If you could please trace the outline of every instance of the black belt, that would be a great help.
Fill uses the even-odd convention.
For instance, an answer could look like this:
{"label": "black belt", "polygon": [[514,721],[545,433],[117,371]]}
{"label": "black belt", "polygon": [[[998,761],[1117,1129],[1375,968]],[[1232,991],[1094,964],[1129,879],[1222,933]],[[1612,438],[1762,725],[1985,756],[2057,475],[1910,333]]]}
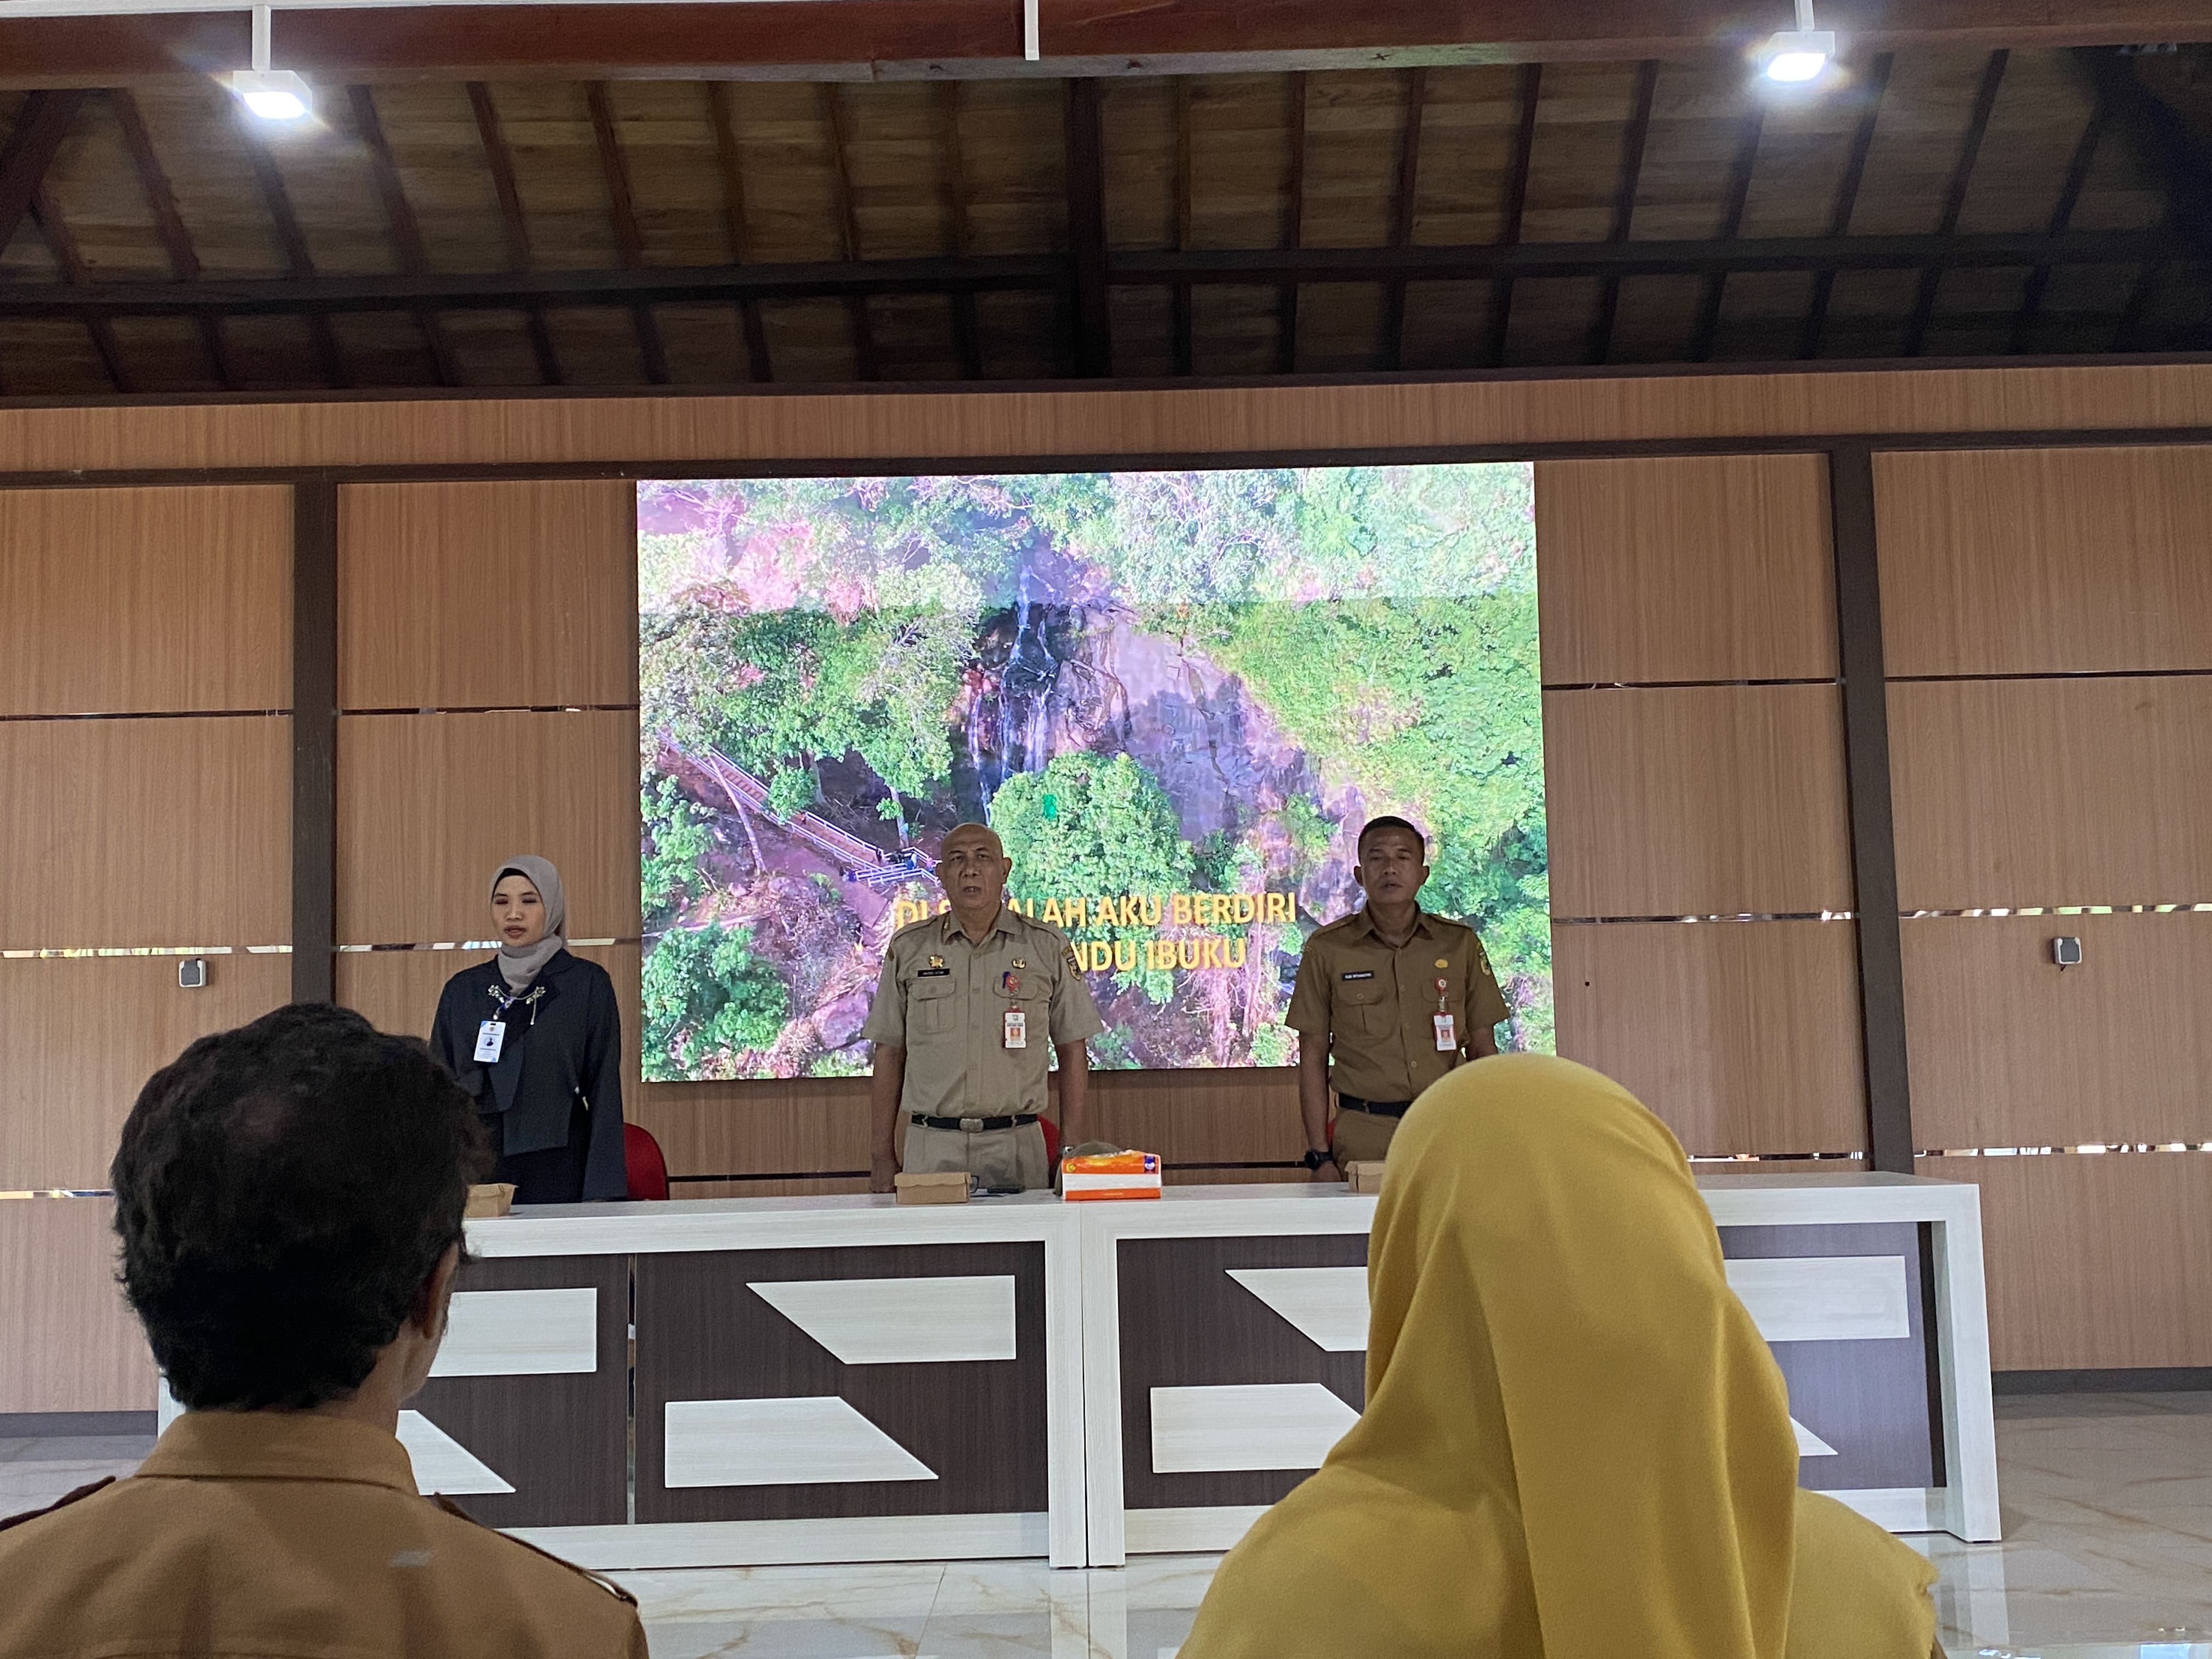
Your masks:
{"label": "black belt", "polygon": [[1395,1118],[1401,1117],[1413,1103],[1409,1101],[1387,1102],[1375,1102],[1339,1093],[1339,1104],[1342,1108],[1376,1115]]}
{"label": "black belt", "polygon": [[940,1117],[915,1114],[910,1115],[911,1125],[938,1130],[962,1133],[985,1133],[1019,1127],[1036,1122],[1040,1115],[1033,1114],[984,1117]]}

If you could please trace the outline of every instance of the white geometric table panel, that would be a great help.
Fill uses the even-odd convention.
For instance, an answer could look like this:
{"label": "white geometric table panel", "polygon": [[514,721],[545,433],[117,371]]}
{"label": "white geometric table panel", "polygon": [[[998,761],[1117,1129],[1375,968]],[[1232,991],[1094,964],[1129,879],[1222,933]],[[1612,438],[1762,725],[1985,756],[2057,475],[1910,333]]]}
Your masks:
{"label": "white geometric table panel", "polygon": [[410,1456],[417,1488],[422,1493],[453,1496],[514,1492],[515,1488],[418,1411],[402,1410],[395,1433]]}
{"label": "white geometric table panel", "polygon": [[1156,1474],[1317,1468],[1337,1440],[1358,1420],[1355,1410],[1320,1382],[1155,1388],[1151,1390],[1152,1468]]}
{"label": "white geometric table panel", "polygon": [[937,1474],[840,1396],[672,1401],[665,1407],[664,1486],[669,1488],[826,1484],[860,1481],[936,1480]]}
{"label": "white geometric table panel", "polygon": [[940,1277],[865,1278],[750,1282],[750,1288],[841,1361],[848,1364],[919,1364],[1016,1359],[1015,1279],[1010,1274]]}
{"label": "white geometric table panel", "polygon": [[1364,1352],[1367,1345],[1370,1312],[1365,1266],[1231,1268],[1228,1275],[1323,1350],[1331,1352]]}
{"label": "white geometric table panel", "polygon": [[453,1294],[447,1331],[430,1374],[434,1377],[593,1373],[597,1369],[597,1290],[587,1287],[460,1291]]}
{"label": "white geometric table panel", "polygon": [[1882,1340],[1910,1337],[1909,1295],[1905,1258],[1894,1255],[1730,1259],[1724,1263],[1729,1282],[1767,1342]]}

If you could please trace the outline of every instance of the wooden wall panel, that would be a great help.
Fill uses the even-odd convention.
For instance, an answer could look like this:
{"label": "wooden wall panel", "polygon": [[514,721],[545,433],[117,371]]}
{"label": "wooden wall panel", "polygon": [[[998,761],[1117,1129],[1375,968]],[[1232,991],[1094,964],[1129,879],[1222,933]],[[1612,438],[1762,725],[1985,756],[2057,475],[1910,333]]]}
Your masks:
{"label": "wooden wall panel", "polygon": [[[1902,942],[1915,1131],[1919,1146],[1932,1148],[2212,1140],[2212,913],[2177,913],[1995,918],[1919,918],[1902,924]],[[2051,939],[2062,934],[2082,939],[2083,962],[2063,971],[2052,963]]]}
{"label": "wooden wall panel", "polygon": [[628,712],[351,716],[339,720],[337,781],[337,930],[341,944],[422,943],[480,937],[489,931],[488,885],[501,858],[527,852],[546,856],[560,869],[567,891],[570,937],[626,939],[637,937],[640,837],[636,715]]}
{"label": "wooden wall panel", "polygon": [[1666,1121],[1691,1154],[1859,1152],[1867,1146],[1866,1098],[1858,1022],[1855,928],[1846,922],[1778,921],[1709,924],[1644,923],[1559,927],[1553,933],[1559,1053],[1612,1076]]}
{"label": "wooden wall panel", "polygon": [[1888,690],[1899,901],[1905,909],[2200,902],[2212,892],[2212,678],[2181,677],[1892,684]]}
{"label": "wooden wall panel", "polygon": [[1852,908],[1839,697],[1833,685],[1573,690],[1546,693],[1544,712],[1553,914],[1565,917],[1807,913]]}
{"label": "wooden wall panel", "polygon": [[2212,364],[2133,364],[1451,380],[1313,385],[708,396],[455,397],[0,410],[0,471],[62,474],[109,468],[617,463],[627,460],[772,461],[1228,453],[1272,450],[1961,431],[2212,426]]}
{"label": "wooden wall panel", "polygon": [[271,710],[290,705],[291,491],[284,486],[0,490],[0,715]]}
{"label": "wooden wall panel", "polygon": [[1899,676],[2162,671],[2212,668],[2212,558],[2206,556],[2206,511],[2212,503],[2212,447],[2169,447],[1878,454],[1875,457],[1887,672]]}
{"label": "wooden wall panel", "polygon": [[506,708],[635,703],[637,647],[634,485],[619,480],[349,485],[340,489],[339,698],[343,708]]}
{"label": "wooden wall panel", "polygon": [[115,1243],[112,1231],[112,1202],[105,1200],[0,1200],[0,1413],[33,1412],[152,1411],[155,1407],[155,1370],[142,1330],[114,1281]]}
{"label": "wooden wall panel", "polygon": [[241,1025],[289,1000],[289,957],[240,953],[209,957],[209,984],[198,991],[178,988],[174,957],[115,957],[0,961],[0,1188],[103,1188],[121,1126],[144,1082],[198,1036]]}
{"label": "wooden wall panel", "polygon": [[1837,671],[1834,593],[1825,458],[1815,454],[1539,462],[1534,470],[1544,678],[1555,684],[1833,678]]}
{"label": "wooden wall panel", "polygon": [[284,943],[289,937],[289,716],[0,722],[0,949]]}
{"label": "wooden wall panel", "polygon": [[2212,1366],[2212,1153],[2186,1152],[1921,1159],[1917,1174],[1979,1182],[1982,1191],[1993,1368],[2002,1370]]}

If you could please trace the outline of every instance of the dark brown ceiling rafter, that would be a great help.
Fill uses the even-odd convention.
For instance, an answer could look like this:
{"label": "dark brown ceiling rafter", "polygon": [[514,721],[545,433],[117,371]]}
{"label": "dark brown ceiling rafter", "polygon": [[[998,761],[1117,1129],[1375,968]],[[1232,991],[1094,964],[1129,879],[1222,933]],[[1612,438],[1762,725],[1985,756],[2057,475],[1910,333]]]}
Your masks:
{"label": "dark brown ceiling rafter", "polygon": [[[2002,48],[1991,52],[1984,66],[1955,166],[1949,179],[1937,226],[1938,235],[1949,235],[1955,231],[2008,62],[2009,50]],[[1921,355],[1942,281],[1942,270],[1931,269],[1923,274],[1900,345],[1900,355],[1910,357]]]}
{"label": "dark brown ceiling rafter", "polygon": [[1065,184],[1070,253],[1073,270],[1071,323],[1073,331],[1072,358],[1077,377],[1102,378],[1112,374],[1111,313],[1109,295],[1109,264],[1105,224],[1104,159],[1099,84],[1095,79],[1080,79],[1066,83]]}
{"label": "dark brown ceiling rafter", "polygon": [[[1426,69],[1417,67],[1406,71],[1402,115],[1395,180],[1389,246],[1399,248],[1411,246],[1418,199],[1421,132],[1425,112]],[[1386,285],[1382,338],[1383,368],[1393,372],[1403,368],[1407,281],[1399,278]]]}
{"label": "dark brown ceiling rafter", "polygon": [[1107,256],[1073,254],[981,255],[741,266],[659,266],[524,272],[445,272],[173,283],[112,280],[72,290],[64,284],[13,282],[0,286],[0,315],[319,315],[428,304],[441,309],[510,310],[532,304],[629,306],[871,295],[1067,290],[1078,283],[1096,285],[1095,306],[1110,286],[1167,287],[1176,282],[1243,286],[1415,281],[1455,282],[1786,272],[2098,265],[2191,259],[2193,246],[2172,230],[2070,231],[2057,238],[2038,232],[1715,240],[1490,244],[1377,248],[1132,250]]}
{"label": "dark brown ceiling rafter", "polygon": [[[1761,140],[1765,106],[1755,93],[1740,131],[1732,164],[1718,235],[1731,241],[1740,236]],[[1710,361],[1716,340],[1726,284],[1726,275],[1710,275],[1705,279],[1688,354],[1692,362]]]}
{"label": "dark brown ceiling rafter", "polygon": [[[200,262],[137,103],[128,89],[114,88],[106,94],[120,128],[143,195],[152,215],[173,277],[179,282],[195,281],[200,274]],[[234,378],[219,318],[201,315],[196,321],[212,373],[225,392],[234,388]]]}
{"label": "dark brown ceiling rafter", "polygon": [[[1307,75],[1301,70],[1289,76],[1288,167],[1281,246],[1287,250],[1296,250],[1302,242],[1306,159],[1309,90]],[[1278,300],[1278,372],[1285,374],[1296,373],[1299,295],[1298,285],[1293,282],[1280,285]]]}
{"label": "dark brown ceiling rafter", "polygon": [[[1191,82],[1188,76],[1176,76],[1172,81],[1175,149],[1172,186],[1175,249],[1186,250],[1192,246],[1192,186]],[[1173,372],[1179,376],[1194,373],[1193,290],[1187,282],[1172,285],[1170,327]]]}
{"label": "dark brown ceiling rafter", "polygon": [[[713,81],[704,83],[721,188],[726,230],[733,262],[741,265],[750,262],[751,249],[747,216],[747,199],[730,82]],[[744,296],[738,301],[737,308],[752,381],[763,384],[772,382],[775,376],[758,301]]]}
{"label": "dark brown ceiling rafter", "polygon": [[[1615,244],[1628,241],[1644,159],[1649,135],[1659,68],[1657,61],[1647,59],[1638,64],[1631,116],[1625,138],[1607,240]],[[1620,277],[1608,276],[1604,281],[1585,358],[1589,364],[1604,364],[1610,356],[1620,295]]]}
{"label": "dark brown ceiling rafter", "polygon": [[[66,282],[70,287],[82,287],[89,281],[76,242],[44,183],[33,193],[30,212]],[[137,389],[125,363],[110,319],[101,315],[85,319],[97,356],[114,392],[126,395]]]}
{"label": "dark brown ceiling rafter", "polygon": [[[429,269],[428,255],[415,211],[407,197],[370,88],[364,84],[348,88],[348,97],[358,133],[368,155],[400,268],[417,273]],[[424,307],[415,311],[416,322],[439,386],[448,387],[461,385],[462,378],[434,312]]]}
{"label": "dark brown ceiling rafter", "polygon": [[[1848,234],[1893,66],[1893,55],[1885,52],[1875,57],[1869,65],[1861,95],[1863,104],[1838,189],[1827,233],[1833,239]],[[1825,270],[1815,276],[1808,309],[1800,332],[1796,356],[1802,360],[1820,356],[1837,272]]]}
{"label": "dark brown ceiling rafter", "polygon": [[[939,138],[943,165],[942,185],[952,253],[963,257],[972,251],[972,230],[961,127],[962,89],[959,81],[940,82],[936,99]],[[955,351],[963,379],[980,380],[983,374],[976,302],[974,292],[957,292],[950,296]]]}
{"label": "dark brown ceiling rafter", "polygon": [[[2212,258],[2212,149],[2172,106],[2142,82],[2130,59],[2115,52],[2083,51],[2075,54],[2075,61],[2109,110],[2113,128],[2127,144],[2144,172],[2162,187],[2167,205],[2160,222],[2201,262]],[[2136,338],[2142,318],[2166,271],[2164,260],[2147,261],[2116,325],[2114,349],[2124,349]],[[2206,325],[2200,321],[2197,344],[2206,337]]]}
{"label": "dark brown ceiling rafter", "polygon": [[[834,196],[843,259],[858,263],[863,256],[850,169],[850,113],[842,88],[835,83],[822,83],[820,89],[823,116],[829,131]],[[845,300],[854,349],[856,378],[871,382],[879,378],[880,370],[874,331],[866,295],[851,293]]]}
{"label": "dark brown ceiling rafter", "polygon": [[89,94],[81,90],[35,90],[26,95],[5,140],[0,142],[0,249],[4,249],[31,211],[33,202],[57,153],[65,140]]}
{"label": "dark brown ceiling rafter", "polygon": [[[500,207],[507,250],[508,269],[514,273],[528,272],[533,260],[512,155],[488,85],[481,82],[469,82],[466,89]],[[541,382],[554,387],[566,384],[542,306],[531,305],[524,308],[526,329]]]}
{"label": "dark brown ceiling rafter", "polygon": [[[273,154],[254,123],[241,122],[242,143],[294,283],[313,283],[316,274],[311,254]],[[349,379],[326,311],[308,313],[307,325],[324,386],[345,390]]]}
{"label": "dark brown ceiling rafter", "polygon": [[[1538,108],[1541,95],[1542,64],[1522,64],[1516,76],[1517,118],[1514,155],[1506,179],[1500,215],[1499,244],[1507,246],[1520,243],[1532,163]],[[1491,335],[1486,361],[1492,368],[1504,367],[1507,350],[1513,295],[1513,280],[1509,276],[1494,283]]]}
{"label": "dark brown ceiling rafter", "polygon": [[[642,240],[635,210],[628,167],[614,119],[605,82],[595,81],[586,85],[586,103],[594,134],[620,261],[626,270],[642,270],[645,266]],[[655,315],[647,302],[632,307],[633,322],[648,382],[656,385],[668,384],[672,379],[665,348]]]}
{"label": "dark brown ceiling rafter", "polygon": [[[2070,227],[2071,220],[2110,118],[2110,101],[2100,91],[2095,99],[2074,149],[2046,228],[2051,235],[2063,234]],[[2016,318],[2008,343],[2008,355],[2023,356],[2039,317],[2051,273],[2049,267],[2037,266],[2031,270],[2026,285],[2021,308]]]}

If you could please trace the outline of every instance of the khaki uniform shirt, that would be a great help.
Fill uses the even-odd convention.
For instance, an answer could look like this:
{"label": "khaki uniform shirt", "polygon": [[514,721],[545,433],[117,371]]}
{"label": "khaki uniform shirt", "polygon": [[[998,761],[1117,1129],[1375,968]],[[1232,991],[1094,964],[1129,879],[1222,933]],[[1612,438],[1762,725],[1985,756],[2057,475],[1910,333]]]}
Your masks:
{"label": "khaki uniform shirt", "polygon": [[535,1659],[646,1659],[647,1649],[634,1601],[623,1591],[417,1495],[408,1453],[392,1435],[365,1423],[299,1413],[190,1412],[173,1423],[137,1474],[0,1526],[0,1653],[14,1659],[165,1659],[171,1656],[253,1656],[253,1659],[381,1659],[381,1656],[532,1656]]}
{"label": "khaki uniform shirt", "polygon": [[[1308,1040],[1328,1043],[1332,1062],[1330,1081],[1340,1094],[1384,1103],[1411,1101],[1471,1053],[1474,1036],[1507,1017],[1509,1010],[1474,930],[1425,912],[1418,913],[1413,936],[1395,951],[1380,939],[1365,908],[1317,930],[1308,939],[1300,961],[1286,1023]],[[1432,1018],[1441,1011],[1454,1017],[1456,1048],[1439,1052]]]}
{"label": "khaki uniform shirt", "polygon": [[[909,925],[892,936],[862,1037],[906,1051],[901,1108],[905,1113],[947,1117],[1042,1114],[1047,1108],[1047,1079],[1052,1048],[1088,1038],[1104,1029],[1065,935],[1002,905],[993,931],[980,945],[970,942],[950,911]],[[1017,1008],[1025,1015],[1025,1047],[1010,1050],[1005,1044],[1006,1014]]]}

